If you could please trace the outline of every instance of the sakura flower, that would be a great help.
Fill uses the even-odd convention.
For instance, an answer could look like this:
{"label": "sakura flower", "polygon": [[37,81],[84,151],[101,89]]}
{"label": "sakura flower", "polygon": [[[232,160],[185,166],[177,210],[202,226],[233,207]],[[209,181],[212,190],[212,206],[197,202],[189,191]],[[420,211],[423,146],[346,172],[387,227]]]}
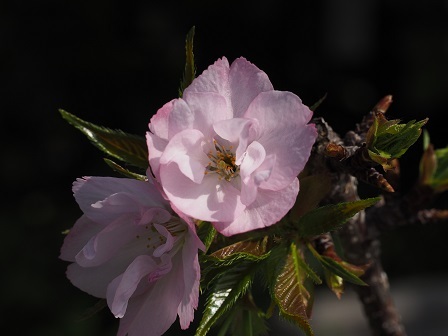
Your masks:
{"label": "sakura flower", "polygon": [[279,221],[292,208],[299,190],[298,174],[304,168],[317,135],[314,125],[308,124],[313,114],[294,93],[275,90],[265,73],[243,58],[236,59],[230,66],[225,57],[217,61],[192,82],[183,94],[183,98],[175,99],[164,105],[151,119],[147,136],[150,166],[166,197],[182,212],[194,218],[212,222],[216,229],[224,235],[231,235],[269,226]]}
{"label": "sakura flower", "polygon": [[151,182],[146,182],[123,178],[101,177],[87,177],[76,181],[73,186],[74,196],[84,214],[75,224],[66,237],[62,246],[60,258],[72,262],[67,269],[67,275],[71,282],[82,290],[94,296],[107,299],[107,303],[111,311],[120,321],[118,335],[141,336],[161,335],[170,327],[178,314],[181,326],[184,330],[189,326],[198,303],[200,270],[198,260],[198,249],[203,249],[203,245],[196,235],[193,223],[188,223],[173,214],[169,204]]}

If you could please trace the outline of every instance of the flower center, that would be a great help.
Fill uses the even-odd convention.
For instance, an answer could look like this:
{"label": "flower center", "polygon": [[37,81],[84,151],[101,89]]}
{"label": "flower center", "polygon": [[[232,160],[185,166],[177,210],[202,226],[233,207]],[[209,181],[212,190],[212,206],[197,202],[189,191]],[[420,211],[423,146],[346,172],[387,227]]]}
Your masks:
{"label": "flower center", "polygon": [[229,182],[232,178],[239,176],[239,166],[235,164],[236,159],[234,154],[231,152],[232,146],[227,149],[226,147],[222,146],[214,139],[213,141],[215,149],[215,153],[211,150],[207,155],[210,160],[205,170],[204,174],[214,173],[218,174],[218,178],[221,180],[224,179]]}
{"label": "flower center", "polygon": [[155,227],[150,224],[144,226],[144,231],[139,234],[136,235],[136,239],[140,240],[141,239],[145,240],[146,248],[151,251],[155,250],[158,247],[166,242],[166,238],[159,234]]}

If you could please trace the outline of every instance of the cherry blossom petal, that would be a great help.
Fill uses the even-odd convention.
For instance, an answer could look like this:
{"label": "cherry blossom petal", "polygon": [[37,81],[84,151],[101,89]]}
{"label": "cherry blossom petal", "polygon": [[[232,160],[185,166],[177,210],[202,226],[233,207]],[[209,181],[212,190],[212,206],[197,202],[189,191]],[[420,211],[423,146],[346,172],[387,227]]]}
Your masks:
{"label": "cherry blossom petal", "polygon": [[84,215],[77,220],[74,226],[70,229],[69,234],[65,237],[63,245],[61,249],[60,258],[67,261],[75,262],[75,257],[79,252],[85,246],[92,236],[94,236],[104,228],[104,226],[100,224],[94,222],[90,219]]}
{"label": "cherry blossom petal", "polygon": [[204,136],[199,130],[185,130],[175,135],[168,144],[160,160],[161,165],[166,165],[172,163],[176,163],[181,173],[195,183],[200,184],[204,177],[204,173],[209,160],[203,149]]}
{"label": "cherry blossom petal", "polygon": [[237,58],[232,64],[230,68],[229,79],[229,85],[231,89],[231,98],[233,113],[234,117],[242,117],[251,103],[259,93],[273,90],[273,87],[266,73],[261,70],[253,64],[249,62],[244,58]]}
{"label": "cherry blossom petal", "polygon": [[170,251],[173,247],[174,243],[174,239],[170,232],[163,226],[159,224],[153,224],[156,229],[161,235],[161,236],[165,237],[166,241],[155,249],[153,253],[154,258],[155,257],[160,257],[164,254]]}
{"label": "cherry blossom petal", "polygon": [[77,179],[73,184],[73,188],[74,196],[84,214],[95,221],[106,223],[116,218],[116,214],[109,211],[105,211],[97,207],[92,207],[93,204],[102,204],[100,202],[118,193],[129,195],[127,196],[118,196],[109,200],[116,206],[122,205],[123,208],[134,207],[130,202],[136,203],[135,200],[139,200],[139,204],[144,204],[151,207],[166,207],[166,202],[157,190],[151,186],[147,182],[123,178],[101,177],[85,177],[82,179]]}
{"label": "cherry blossom petal", "polygon": [[240,167],[240,173],[242,182],[241,191],[241,201],[244,205],[248,206],[256,199],[258,186],[255,182],[254,178],[250,175],[262,164],[266,157],[266,153],[262,145],[254,140],[247,148],[246,154],[242,163]]}
{"label": "cherry blossom petal", "polygon": [[163,281],[154,282],[146,294],[134,297],[129,301],[126,313],[121,320],[117,336],[159,336],[166,332],[176,318],[178,306],[182,299],[185,289],[183,281],[183,271],[184,271],[181,258],[175,258],[170,272],[163,277]]}
{"label": "cherry blossom petal", "polygon": [[129,300],[134,293],[141,280],[151,272],[157,269],[157,265],[153,259],[146,255],[141,255],[136,257],[128,267],[125,272],[113,280],[109,285],[107,289],[107,302],[110,309],[115,317],[122,318],[125,314]]}
{"label": "cherry blossom petal", "polygon": [[97,234],[93,236],[76,256],[76,261],[80,266],[87,267],[97,266],[113,257],[116,252],[124,245],[135,238],[136,235],[140,232],[140,228],[136,225],[128,225],[134,222],[133,217],[126,215],[111,223]]}
{"label": "cherry blossom petal", "polygon": [[299,182],[297,177],[290,186],[279,191],[275,191],[259,189],[258,192],[257,199],[249,206],[245,210],[245,211],[232,222],[224,222],[214,223],[215,228],[221,233],[226,236],[230,236],[236,234],[266,227],[275,224],[284,217],[294,204],[299,190]]}
{"label": "cherry blossom petal", "polygon": [[168,117],[168,140],[178,133],[188,129],[192,129],[193,127],[195,117],[194,113],[190,108],[188,104],[182,99],[175,99],[172,105],[172,109]]}
{"label": "cherry blossom petal", "polygon": [[181,211],[194,218],[209,221],[226,221],[231,219],[238,215],[246,207],[241,203],[240,196],[240,191],[231,184],[224,180],[219,182],[217,175],[209,174],[204,176],[201,184],[197,184],[183,174],[179,169],[177,164],[171,163],[161,167],[160,171],[161,183],[165,192],[173,204]]}
{"label": "cherry blossom petal", "polygon": [[[193,128],[201,131],[206,138],[212,138],[214,131],[212,125],[219,121],[232,118],[231,114],[224,97],[216,93],[210,92],[203,93],[201,92],[186,92],[183,96],[191,111],[193,116]],[[177,113],[174,109],[173,114]]]}
{"label": "cherry blossom petal", "polygon": [[178,310],[179,321],[182,329],[187,329],[194,318],[194,310],[198,308],[199,294],[200,269],[197,250],[199,245],[198,244],[202,245],[202,242],[198,242],[194,235],[188,235],[182,253],[184,272],[184,281],[185,289],[183,298],[179,305]]}
{"label": "cherry blossom petal", "polygon": [[224,57],[218,60],[193,81],[191,85],[184,90],[184,95],[193,92],[213,92],[218,93],[223,96],[227,100],[229,108],[233,117],[242,117],[247,108],[250,103],[260,92],[269,91],[273,89],[271,82],[266,74],[244,58],[237,58],[229,68],[228,60]]}
{"label": "cherry blossom petal", "polygon": [[256,120],[247,119],[241,118],[232,118],[234,119],[225,120],[215,123],[213,127],[217,135],[233,144],[237,146],[235,153],[236,159],[236,164],[239,165],[241,164],[244,154],[250,142],[257,137],[257,125]]}
{"label": "cherry blossom petal", "polygon": [[229,73],[230,69],[228,61],[224,56],[222,59],[218,59],[214,64],[208,67],[203,73],[193,80],[193,81],[184,91],[184,95],[188,95],[192,92],[212,92],[220,94],[228,100],[230,92],[229,83]]}
{"label": "cherry blossom petal", "polygon": [[94,296],[102,298],[106,298],[107,287],[111,281],[124,272],[129,265],[135,258],[135,257],[144,253],[144,249],[136,244],[131,248],[122,250],[111,259],[96,267],[83,267],[76,263],[69,265],[67,269],[67,276],[74,285],[84,291]]}
{"label": "cherry blossom petal", "polygon": [[168,118],[170,114],[173,109],[173,104],[175,100],[172,100],[164,105],[163,107],[158,110],[156,114],[152,117],[149,124],[149,128],[151,132],[159,138],[164,140],[168,140],[169,126],[168,122]]}
{"label": "cherry blossom petal", "polygon": [[158,137],[150,132],[146,132],[146,140],[148,148],[148,157],[150,166],[152,171],[157,179],[159,178],[159,172],[160,158],[168,143],[168,141]]}
{"label": "cherry blossom petal", "polygon": [[250,105],[245,117],[255,118],[258,121],[260,133],[257,141],[261,143],[268,154],[276,154],[276,162],[269,180],[262,184],[263,188],[274,190],[281,190],[291,183],[292,181],[304,167],[309,157],[311,148],[315,140],[317,133],[313,125],[305,125],[311,114],[307,112],[310,109],[301,104],[301,100],[295,95],[289,92],[272,91],[261,93]]}

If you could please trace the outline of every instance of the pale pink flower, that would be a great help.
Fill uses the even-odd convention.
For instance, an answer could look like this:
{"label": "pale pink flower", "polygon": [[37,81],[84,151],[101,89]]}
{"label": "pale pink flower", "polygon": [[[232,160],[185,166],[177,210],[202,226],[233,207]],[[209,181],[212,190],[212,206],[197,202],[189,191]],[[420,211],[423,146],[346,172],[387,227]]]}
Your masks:
{"label": "pale pink flower", "polygon": [[194,311],[198,304],[200,271],[198,260],[198,249],[203,249],[203,245],[197,236],[192,222],[187,223],[173,213],[168,202],[163,199],[153,183],[123,178],[101,177],[86,177],[75,182],[73,188],[75,198],[84,214],[76,223],[64,240],[60,257],[65,260],[73,262],[67,269],[67,275],[71,282],[82,290],[94,296],[107,299],[107,303],[111,311],[117,318],[121,318],[118,335],[141,336],[161,335],[172,325],[178,314],[181,327],[185,330],[193,319]]}
{"label": "pale pink flower", "polygon": [[151,119],[147,136],[150,165],[166,196],[179,210],[194,218],[212,222],[216,229],[224,235],[231,235],[272,225],[280,220],[293,206],[299,190],[298,175],[309,158],[310,152],[317,135],[314,125],[308,124],[313,114],[294,93],[275,90],[265,73],[243,58],[236,59],[230,67],[226,58],[222,58],[213,64],[184,91],[182,99],[174,99],[163,106]]}

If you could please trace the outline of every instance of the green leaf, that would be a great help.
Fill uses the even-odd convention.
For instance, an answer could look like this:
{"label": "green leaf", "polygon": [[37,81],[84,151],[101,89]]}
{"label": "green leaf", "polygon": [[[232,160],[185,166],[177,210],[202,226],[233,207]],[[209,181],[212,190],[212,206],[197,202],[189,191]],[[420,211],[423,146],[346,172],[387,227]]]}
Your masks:
{"label": "green leaf", "polygon": [[182,97],[184,90],[191,84],[195,77],[196,71],[195,61],[194,60],[193,45],[195,30],[195,26],[193,26],[188,33],[186,37],[186,47],[185,45],[186,53],[186,60],[183,78],[180,85],[179,92],[179,97]]}
{"label": "green leaf", "polygon": [[248,256],[261,257],[265,255],[267,251],[267,237],[261,240],[255,240],[241,241],[225,247],[213,253],[212,256],[213,256],[221,260],[223,260],[235,255],[239,255],[243,254]]}
{"label": "green leaf", "polygon": [[270,252],[266,252],[265,254],[261,254],[261,248],[257,247],[258,243],[253,244],[245,242],[236,243],[217,251],[210,255],[205,255],[201,256],[202,275],[201,280],[203,287],[210,287],[211,284],[224,273],[242,265],[253,265],[265,259],[269,256]]}
{"label": "green leaf", "polygon": [[149,164],[148,159],[148,154],[146,142],[144,138],[139,136],[126,133],[120,130],[114,130],[99,126],[96,125],[83,120],[61,109],[58,111],[61,113],[62,117],[88,137],[89,140],[97,147],[105,153],[124,162],[146,170]]}
{"label": "green leaf", "polygon": [[198,226],[197,233],[198,236],[205,246],[205,249],[204,254],[208,251],[216,236],[217,232],[216,230],[210,222],[201,221]]}
{"label": "green leaf", "polygon": [[251,286],[252,280],[254,274],[255,268],[253,263],[240,263],[227,269],[214,279],[211,292],[207,299],[205,308],[202,319],[196,331],[196,336],[205,336],[210,329],[224,314],[230,310],[238,299],[244,295]]}
{"label": "green leaf", "polygon": [[413,120],[405,124],[399,124],[400,120],[387,120],[382,113],[377,113],[373,123],[367,134],[366,141],[368,152],[372,160],[382,165],[385,170],[390,169],[390,162],[392,159],[399,158],[416,142],[422,132],[421,128],[427,123],[428,119],[417,122]]}
{"label": "green leaf", "polygon": [[307,213],[298,219],[295,225],[296,226],[301,237],[310,237],[328,232],[338,228],[344,224],[350,218],[360,211],[375,204],[381,198],[377,197],[378,198],[370,198],[357,201],[340,203],[339,204],[322,206]]}
{"label": "green leaf", "polygon": [[235,305],[230,312],[223,317],[223,321],[218,333],[217,336],[224,336],[228,335],[237,336],[260,336],[268,334],[268,329],[266,323],[266,318],[264,313],[250,301],[251,296],[249,291],[243,298],[239,300],[237,305]]}
{"label": "green leaf", "polygon": [[320,255],[309,243],[308,246],[313,255],[322,265],[325,269],[338,276],[345,280],[357,285],[362,285],[366,286],[367,284],[363,281],[355,274],[347,269],[348,267],[344,266],[344,262],[339,262],[329,257]]}
{"label": "green leaf", "polygon": [[328,193],[331,189],[331,180],[329,176],[324,174],[318,174],[314,175],[310,175],[305,177],[299,177],[300,183],[300,190],[295,203],[290,212],[290,217],[292,221],[296,221],[304,214],[314,209]]}
{"label": "green leaf", "polygon": [[305,287],[304,283],[306,276],[305,272],[301,270],[297,262],[298,256],[298,252],[295,244],[292,244],[286,262],[278,275],[273,291],[274,299],[278,306],[281,316],[295,323],[303,331],[309,336],[313,336],[313,332],[309,323],[309,305],[313,302],[310,294]]}
{"label": "green leaf", "polygon": [[[293,253],[293,260],[296,268],[301,272],[305,272],[306,275],[316,284],[320,284],[323,282],[320,278],[314,271],[306,262],[299,253]],[[296,248],[295,243],[294,245],[293,243],[291,248],[297,249]]]}
{"label": "green leaf", "polygon": [[110,159],[104,158],[104,161],[115,171],[129,178],[145,181],[147,180],[147,176],[135,173],[134,173],[119,165]]}

